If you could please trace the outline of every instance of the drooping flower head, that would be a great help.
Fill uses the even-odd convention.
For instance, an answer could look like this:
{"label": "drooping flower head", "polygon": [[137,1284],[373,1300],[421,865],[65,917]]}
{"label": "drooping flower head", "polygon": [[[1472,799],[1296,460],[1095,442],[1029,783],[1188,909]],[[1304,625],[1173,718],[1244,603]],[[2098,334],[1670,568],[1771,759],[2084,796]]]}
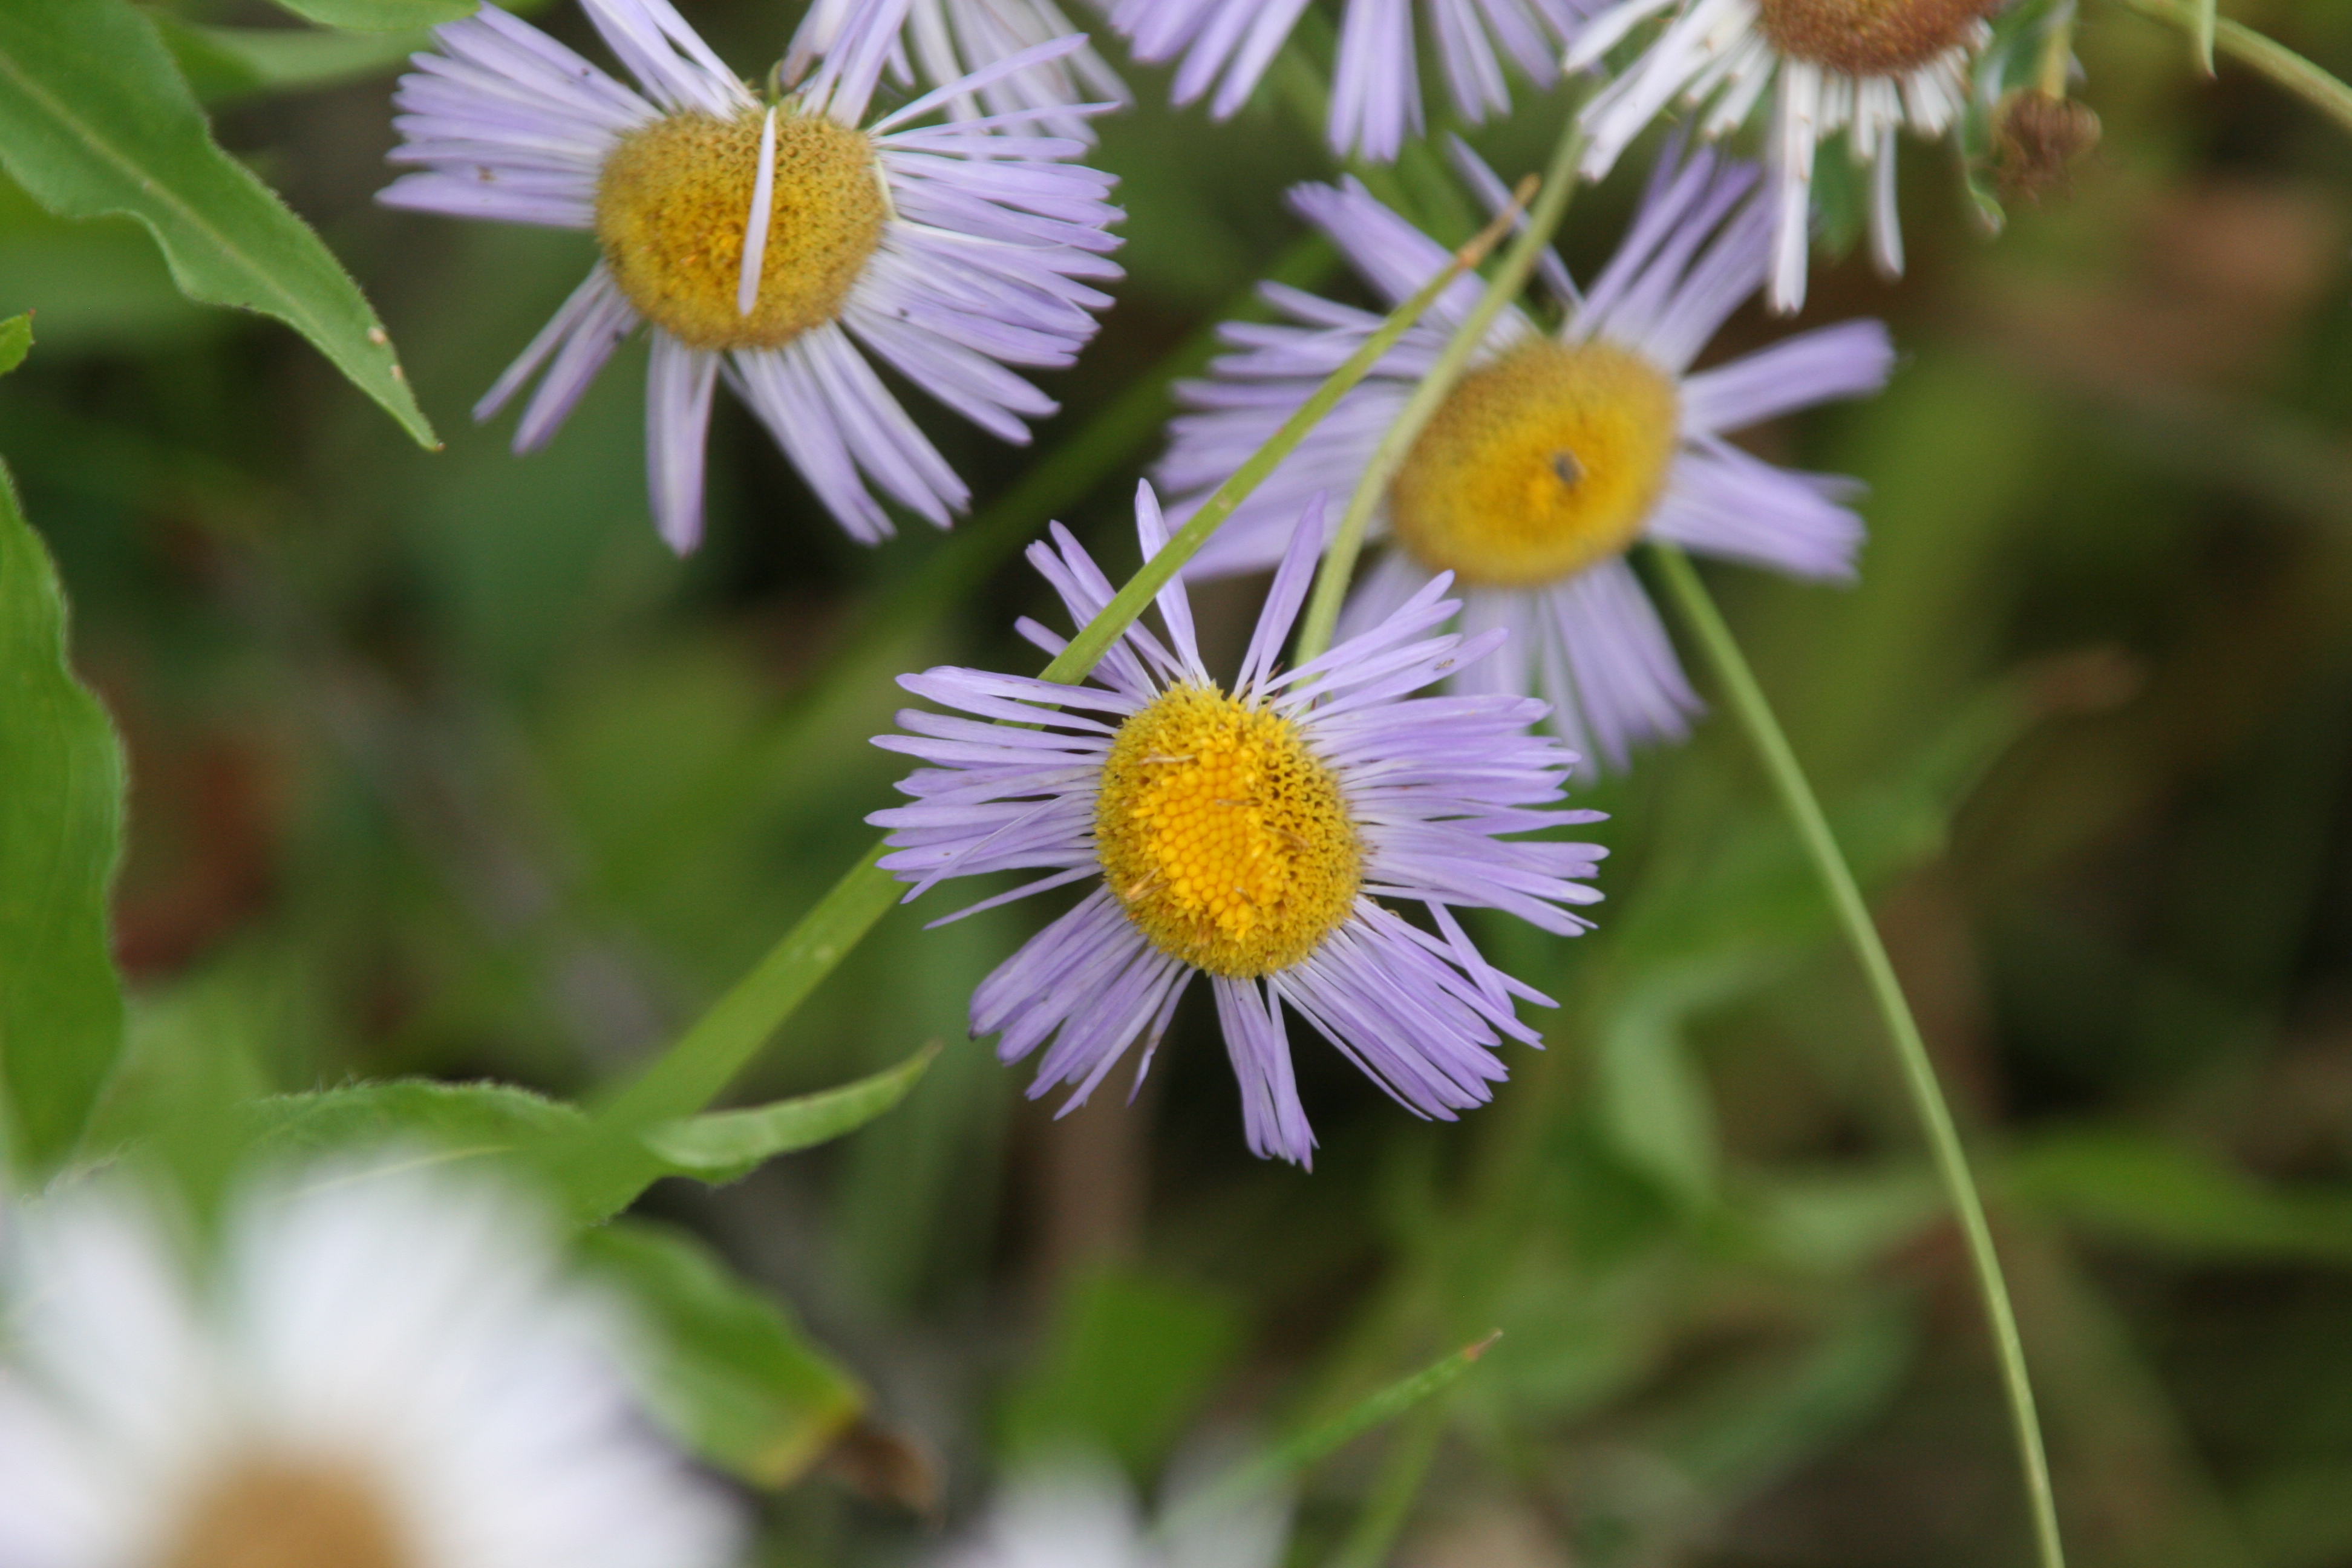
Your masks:
{"label": "drooping flower head", "polygon": [[[950,89],[997,61],[1079,31],[1055,0],[912,0],[906,21],[908,44],[893,51],[889,68],[895,80]],[[1093,141],[1090,117],[1079,106],[1129,101],[1127,87],[1090,46],[951,96],[944,106],[950,120],[974,120],[1028,110],[1057,110],[1038,121],[1055,135]],[[794,79],[835,47],[838,37],[867,0],[814,0],[795,35],[785,62],[785,76]]]}
{"label": "drooping flower head", "polygon": [[[1245,103],[1305,9],[1307,0],[1117,0],[1111,11],[1113,26],[1130,40],[1137,58],[1154,64],[1181,58],[1172,89],[1176,103],[1191,103],[1215,88],[1210,112],[1223,120]],[[1540,88],[1559,80],[1559,47],[1574,33],[1588,0],[1423,0],[1423,26],[1434,39],[1451,102],[1463,120],[1474,124],[1510,108],[1505,58]],[[1394,160],[1405,138],[1421,134],[1424,121],[1412,0],[1348,0],[1334,70],[1328,133],[1333,149],[1381,163]]]}
{"label": "drooping flower head", "polygon": [[[1568,907],[1598,900],[1585,884],[1602,851],[1588,844],[1520,841],[1514,835],[1597,819],[1595,813],[1553,810],[1574,756],[1555,740],[1528,732],[1544,704],[1521,696],[1413,697],[1495,650],[1500,631],[1471,638],[1434,632],[1458,608],[1438,578],[1339,646],[1288,672],[1276,664],[1312,575],[1322,527],[1314,514],[1294,531],[1235,680],[1221,687],[1202,664],[1183,584],[1172,582],[1156,600],[1167,638],[1131,626],[1082,686],[948,667],[901,679],[908,689],[971,718],[908,710],[879,744],[928,763],[898,785],[916,801],[868,819],[892,830],[884,866],[920,893],[946,879],[1017,868],[1048,874],[974,909],[1070,883],[1091,884],[1084,898],[982,983],[971,1009],[974,1034],[1000,1033],[999,1056],[1010,1063],[1045,1046],[1032,1096],[1067,1082],[1081,1104],[1135,1040],[1144,1040],[1138,1082],[1193,975],[1208,974],[1242,1098],[1252,1150],[1306,1163],[1315,1144],[1295,1087],[1283,1011],[1287,1005],[1411,1111],[1441,1120],[1489,1099],[1502,1038],[1537,1040],[1514,1014],[1512,996],[1550,1004],[1480,957],[1452,909],[1496,907],[1564,936],[1589,925]],[[1082,626],[1111,599],[1114,587],[1059,524],[1028,555]],[[1138,531],[1148,560],[1167,540],[1158,503],[1147,485],[1138,491]],[[1408,922],[1381,899],[1424,905],[1431,930]],[[1026,619],[1022,634],[1055,653],[1066,641]]]}
{"label": "drooping flower head", "polygon": [[727,69],[666,0],[582,0],[599,34],[643,87],[642,96],[495,5],[436,30],[437,47],[400,81],[395,163],[421,165],[379,195],[388,205],[593,231],[602,255],[585,281],[474,409],[487,419],[544,368],[514,437],[519,453],[548,441],[621,338],[644,321],[653,340],[647,382],[647,460],[653,514],[664,539],[683,552],[700,541],[704,441],[714,383],[722,376],[752,408],[824,505],[854,537],[871,543],[893,531],[876,491],[941,527],[968,504],[968,489],[876,374],[870,353],[983,429],[1017,443],[1055,405],[1005,365],[1066,365],[1092,333],[1106,297],[1080,279],[1113,278],[1109,176],[1064,162],[1083,145],[1028,130],[1071,109],[1014,110],[975,124],[918,125],[931,111],[1064,58],[1084,42],[1073,36],[1021,51],[864,125],[868,103],[898,39],[908,0],[857,0],[814,72],[777,101],[765,101]]}
{"label": "drooping flower head", "polygon": [[199,1269],[142,1192],[113,1173],[58,1191],[19,1210],[0,1260],[0,1312],[9,1330],[0,1362],[0,1562],[16,1568],[714,1568],[731,1561],[740,1531],[731,1509],[645,1427],[620,1372],[625,1342],[608,1303],[562,1279],[542,1216],[508,1193],[412,1167],[397,1173],[341,1161],[248,1188],[230,1207],[217,1267]]}
{"label": "drooping flower head", "polygon": [[1602,176],[1643,129],[1678,98],[1698,105],[1696,127],[1709,139],[1738,129],[1769,89],[1773,95],[1766,142],[1774,216],[1769,300],[1774,310],[1792,313],[1804,300],[1813,173],[1818,144],[1844,131],[1851,158],[1870,172],[1868,226],[1874,259],[1891,277],[1904,266],[1895,193],[1895,138],[1905,125],[1924,137],[1937,138],[1956,126],[1969,99],[1971,65],[1992,36],[1984,18],[2007,0],[1616,0],[1579,33],[1566,58],[1570,70],[1593,65],[1645,19],[1673,9],[1675,14],[1656,38],[1581,111],[1590,141],[1582,169],[1590,179]]}
{"label": "drooping flower head", "polygon": [[[1852,482],[1776,468],[1728,444],[1726,433],[1795,409],[1876,389],[1890,370],[1891,346],[1874,321],[1820,328],[1701,372],[1689,369],[1719,325],[1763,281],[1771,211],[1750,197],[1756,171],[1704,153],[1663,162],[1626,238],[1588,293],[1578,296],[1555,257],[1542,266],[1567,314],[1551,334],[1514,307],[1501,312],[1475,359],[1412,447],[1376,517],[1393,544],[1352,596],[1341,630],[1375,624],[1439,574],[1451,574],[1469,631],[1509,630],[1498,654],[1458,679],[1462,689],[1545,692],[1570,744],[1622,768],[1636,742],[1681,735],[1696,704],[1666,634],[1623,553],[1644,536],[1814,579],[1849,576],[1863,525],[1842,502]],[[1179,394],[1196,412],[1178,416],[1158,475],[1189,510],[1253,452],[1381,322],[1377,316],[1272,284],[1265,296],[1297,325],[1227,325],[1223,335],[1239,349]],[[1199,576],[1262,569],[1286,548],[1287,519],[1311,492],[1353,488],[1380,441],[1480,294],[1477,279],[1463,279],[1230,519],[1192,563]],[[1299,186],[1292,199],[1383,297],[1401,301],[1444,263],[1449,253],[1353,184]],[[1501,184],[1457,146],[1465,174],[1498,204]]]}

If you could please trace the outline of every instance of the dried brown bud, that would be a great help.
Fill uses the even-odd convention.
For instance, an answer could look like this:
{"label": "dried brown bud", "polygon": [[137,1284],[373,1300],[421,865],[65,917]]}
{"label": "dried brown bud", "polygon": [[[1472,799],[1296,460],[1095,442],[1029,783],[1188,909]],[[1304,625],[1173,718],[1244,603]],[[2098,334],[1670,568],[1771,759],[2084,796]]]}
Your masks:
{"label": "dried brown bud", "polygon": [[2022,89],[2007,95],[1997,109],[1994,139],[1995,171],[2006,199],[2039,199],[2044,192],[2071,187],[2071,163],[2098,143],[2101,123],[2093,110],[2073,99],[2050,96],[2037,89]]}

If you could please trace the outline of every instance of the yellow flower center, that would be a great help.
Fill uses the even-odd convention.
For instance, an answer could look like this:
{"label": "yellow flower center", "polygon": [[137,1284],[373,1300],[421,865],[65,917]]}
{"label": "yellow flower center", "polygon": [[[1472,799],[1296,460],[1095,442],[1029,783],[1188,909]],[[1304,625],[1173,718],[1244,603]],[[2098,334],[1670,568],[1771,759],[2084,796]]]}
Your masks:
{"label": "yellow flower center", "polygon": [[248,1458],[226,1469],[194,1495],[174,1533],[157,1560],[158,1568],[414,1568],[417,1561],[375,1485],[346,1465],[272,1456]]}
{"label": "yellow flower center", "polygon": [[1098,854],[1108,884],[1129,918],[1161,952],[1217,976],[1255,978],[1303,961],[1348,914],[1360,880],[1360,850],[1337,778],[1307,747],[1291,720],[1247,706],[1213,688],[1175,687],[1122,724],[1104,767],[1096,818]]}
{"label": "yellow flower center", "polygon": [[1769,42],[1782,54],[1856,77],[1907,74],[1927,65],[1967,38],[1969,24],[1998,8],[2002,0],[1759,0],[1759,26]]}
{"label": "yellow flower center", "polygon": [[1621,552],[1638,535],[1663,489],[1678,437],[1678,400],[1673,381],[1638,354],[1605,342],[1564,343],[1542,338],[1462,378],[1416,439],[1391,488],[1391,526],[1400,543],[1419,562],[1470,585],[1523,587],[1554,582]]}
{"label": "yellow flower center", "polygon": [[779,112],[775,118],[772,206],[755,298],[748,313],[739,307],[745,241],[758,177],[764,113],[751,110],[732,120],[686,112],[652,122],[622,139],[602,166],[595,205],[595,231],[607,265],[625,297],[639,313],[689,347],[706,350],[774,348],[835,317],[880,238],[887,212],[870,137],[821,116]]}

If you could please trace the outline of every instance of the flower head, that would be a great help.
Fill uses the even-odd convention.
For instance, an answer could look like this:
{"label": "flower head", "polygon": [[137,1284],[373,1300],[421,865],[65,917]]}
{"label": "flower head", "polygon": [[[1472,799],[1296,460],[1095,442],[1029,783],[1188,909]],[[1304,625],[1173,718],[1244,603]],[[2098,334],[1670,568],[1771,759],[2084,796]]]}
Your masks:
{"label": "flower head", "polygon": [[1570,70],[1592,65],[1643,20],[1672,9],[1675,14],[1658,37],[1581,111],[1590,139],[1582,170],[1591,179],[1603,175],[1644,126],[1678,97],[1697,104],[1699,133],[1717,138],[1739,127],[1769,89],[1774,94],[1766,147],[1774,217],[1769,299],[1775,310],[1794,312],[1804,299],[1811,184],[1818,144],[1843,130],[1852,159],[1872,171],[1869,229],[1874,259],[1888,276],[1900,275],[1903,258],[1895,184],[1895,135],[1905,126],[1933,139],[1955,126],[1969,100],[1971,64],[1992,36],[1984,19],[2006,0],[1615,0],[1580,32],[1566,57]]}
{"label": "flower head", "polygon": [[[1295,26],[1307,0],[1117,0],[1111,10],[1113,26],[1130,39],[1138,59],[1156,63],[1181,58],[1172,89],[1176,103],[1190,103],[1216,87],[1210,112],[1224,119],[1244,104]],[[1474,124],[1510,108],[1503,56],[1540,88],[1559,80],[1559,46],[1574,33],[1587,0],[1423,0],[1424,26],[1434,37],[1451,101],[1463,119]],[[1395,159],[1405,138],[1421,134],[1424,122],[1411,0],[1348,0],[1334,72],[1328,134],[1334,150],[1384,163]]]}
{"label": "flower head", "polygon": [[[893,79],[954,89],[968,76],[1001,59],[1079,31],[1055,0],[912,0],[906,22],[911,50],[895,50],[889,66]],[[1086,105],[1129,102],[1127,87],[1089,46],[971,89],[960,89],[946,103],[950,119],[971,120],[1030,110],[1056,110],[1039,121],[1053,135],[1094,140]],[[814,0],[795,34],[784,71],[793,79],[829,51],[868,0]]]}
{"label": "flower head", "polygon": [[[1625,240],[1589,292],[1579,295],[1554,257],[1544,273],[1567,307],[1563,326],[1548,335],[1514,307],[1498,316],[1476,358],[1411,447],[1376,516],[1395,544],[1353,595],[1340,629],[1370,626],[1446,574],[1463,600],[1465,629],[1509,629],[1498,654],[1458,679],[1464,690],[1544,691],[1570,743],[1621,767],[1637,742],[1679,736],[1697,702],[1624,552],[1644,536],[1817,579],[1850,575],[1863,525],[1842,502],[1851,482],[1776,468],[1729,445],[1725,433],[1795,409],[1876,389],[1891,367],[1891,346],[1876,321],[1819,328],[1701,372],[1689,367],[1726,317],[1763,281],[1771,213],[1750,199],[1755,170],[1704,153],[1664,162]],[[1178,417],[1158,478],[1192,505],[1229,476],[1380,323],[1377,316],[1271,284],[1266,297],[1297,324],[1227,325],[1223,336],[1239,349],[1181,395],[1197,411]],[[1352,487],[1418,383],[1479,297],[1476,279],[1457,283],[1212,539],[1192,563],[1200,576],[1264,568],[1286,548],[1287,520],[1310,492]],[[1292,197],[1381,295],[1402,300],[1446,261],[1447,251],[1353,184],[1300,186]],[[1465,172],[1496,201],[1500,182],[1463,151]]]}
{"label": "flower head", "polygon": [[713,1568],[731,1558],[739,1531],[730,1510],[642,1427],[619,1371],[620,1335],[604,1301],[562,1281],[541,1216],[506,1194],[413,1169],[396,1173],[338,1163],[247,1190],[231,1206],[216,1269],[191,1270],[177,1236],[131,1184],[103,1176],[18,1210],[0,1279],[12,1342],[0,1365],[0,1561],[14,1568],[218,1568],[332,1563],[338,1568]]}
{"label": "flower head", "polygon": [[[908,689],[971,718],[908,710],[879,744],[929,763],[898,786],[917,803],[874,814],[894,849],[881,863],[920,892],[947,879],[1018,868],[1048,873],[988,905],[1069,883],[1092,883],[1085,898],[982,983],[971,1005],[974,1033],[1000,1033],[999,1056],[1016,1061],[1048,1042],[1031,1094],[1069,1082],[1081,1103],[1138,1037],[1145,1039],[1138,1082],[1192,977],[1207,973],[1242,1094],[1252,1150],[1305,1163],[1314,1144],[1295,1086],[1282,1009],[1286,1004],[1410,1110],[1442,1120],[1488,1099],[1503,1037],[1535,1043],[1510,998],[1548,1002],[1480,957],[1452,910],[1496,907],[1560,935],[1588,927],[1569,907],[1599,899],[1584,883],[1603,851],[1588,844],[1520,841],[1514,835],[1597,819],[1597,813],[1553,810],[1574,754],[1528,730],[1544,705],[1523,696],[1412,696],[1493,652],[1503,636],[1429,635],[1456,610],[1440,576],[1339,646],[1288,672],[1276,664],[1313,574],[1321,521],[1314,514],[1295,529],[1235,680],[1221,687],[1202,663],[1181,582],[1157,597],[1167,640],[1131,626],[1079,687],[956,668],[901,678]],[[1059,524],[1028,555],[1082,626],[1112,598],[1113,586]],[[1138,531],[1147,560],[1167,541],[1150,487],[1139,489]],[[1433,930],[1408,923],[1381,897],[1423,904]],[[1055,652],[1065,640],[1026,620],[1023,635]]]}
{"label": "flower head", "polygon": [[602,256],[587,279],[474,410],[486,419],[544,369],[514,437],[519,453],[548,441],[621,338],[643,321],[653,338],[647,384],[647,464],[652,509],[663,538],[682,552],[700,541],[704,441],[714,383],[723,376],[753,409],[825,506],[856,538],[871,542],[892,531],[876,490],[941,527],[968,503],[968,489],[876,374],[869,353],[990,432],[1017,443],[1055,405],[1005,365],[1062,366],[1091,335],[1106,297],[1080,279],[1113,278],[1109,176],[1064,162],[1083,145],[1029,129],[1075,109],[1016,109],[977,122],[922,127],[924,115],[1059,61],[1085,41],[1071,36],[1020,51],[865,124],[868,102],[895,47],[908,0],[857,0],[812,74],[780,101],[765,102],[724,67],[666,0],[582,0],[600,35],[641,84],[640,94],[495,5],[435,30],[438,51],[416,56],[396,95],[403,142],[391,160],[421,167],[380,193],[388,205],[593,231]]}

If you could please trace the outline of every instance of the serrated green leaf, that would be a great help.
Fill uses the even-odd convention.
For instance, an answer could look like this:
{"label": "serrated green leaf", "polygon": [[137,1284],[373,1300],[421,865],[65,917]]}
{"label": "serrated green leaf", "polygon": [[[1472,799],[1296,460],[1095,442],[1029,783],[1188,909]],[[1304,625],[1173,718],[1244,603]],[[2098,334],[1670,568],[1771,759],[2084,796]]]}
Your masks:
{"label": "serrated green leaf", "polygon": [[186,22],[163,12],[152,16],[163,38],[198,99],[211,104],[275,91],[299,90],[333,85],[386,72],[403,63],[411,53],[431,47],[431,34],[418,27],[386,33],[350,33],[307,28],[215,26]]}
{"label": "serrated green leaf", "polygon": [[895,1107],[922,1076],[941,1047],[934,1041],[898,1066],[839,1088],[753,1108],[711,1113],[656,1125],[641,1134],[642,1142],[673,1172],[716,1183],[736,1180],[771,1158],[841,1137]]}
{"label": "serrated green leaf", "polygon": [[794,1480],[850,1427],[866,1405],[866,1394],[858,1382],[808,1340],[782,1305],[737,1279],[702,1242],[668,1227],[625,1220],[586,1233],[577,1242],[576,1255],[584,1270],[626,1294],[640,1309],[660,1348],[648,1374],[647,1403],[677,1439],[711,1462],[756,1485],[778,1489]]}
{"label": "serrated green leaf", "polygon": [[0,8],[0,164],[46,208],[69,219],[121,214],[135,217],[153,234],[181,289],[194,300],[257,310],[291,324],[428,448],[437,445],[372,309],[322,241],[247,169],[221,150],[152,22],[122,0],[11,0]]}
{"label": "serrated green leaf", "polygon": [[479,0],[277,0],[286,10],[323,26],[362,32],[385,32],[429,26],[471,16],[478,7]]}
{"label": "serrated green leaf", "polygon": [[[122,751],[104,709],[73,676],[68,661],[67,608],[58,579],[44,546],[25,520],[5,466],[0,468],[0,1097],[6,1108],[4,1134],[16,1167],[29,1173],[48,1169],[70,1152],[121,1051],[125,1010],[109,942],[108,896],[121,845],[125,776]],[[0,326],[0,352],[20,361],[30,340],[24,317]]]}
{"label": "serrated green leaf", "polygon": [[0,374],[6,374],[22,363],[33,343],[30,312],[25,312],[0,321]]}

